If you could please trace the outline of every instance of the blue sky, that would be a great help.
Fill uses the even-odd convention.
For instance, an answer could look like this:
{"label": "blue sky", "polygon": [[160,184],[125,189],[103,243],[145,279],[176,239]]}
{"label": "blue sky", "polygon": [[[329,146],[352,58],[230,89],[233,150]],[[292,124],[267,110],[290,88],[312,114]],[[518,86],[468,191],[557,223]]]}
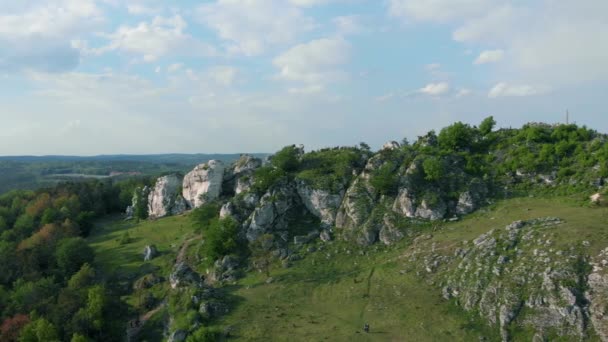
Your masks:
{"label": "blue sky", "polygon": [[302,143],[309,149],[366,142],[376,148],[388,140],[410,139],[459,120],[473,124],[492,114],[502,127],[517,126],[530,121],[559,122],[568,108],[574,121],[607,133],[608,121],[605,98],[608,92],[608,3],[604,0],[559,1],[555,0],[224,0],[205,1],[113,0],[32,0],[0,3],[0,155],[198,152],[269,152],[291,143]]}

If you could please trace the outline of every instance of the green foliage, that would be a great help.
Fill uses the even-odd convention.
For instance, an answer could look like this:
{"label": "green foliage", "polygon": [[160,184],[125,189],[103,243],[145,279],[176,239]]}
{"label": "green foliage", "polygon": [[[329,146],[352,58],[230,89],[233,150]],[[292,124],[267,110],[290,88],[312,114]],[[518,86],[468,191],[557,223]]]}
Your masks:
{"label": "green foliage", "polygon": [[271,157],[271,163],[274,167],[287,173],[296,171],[299,165],[299,149],[294,145],[286,146]]}
{"label": "green foliage", "polygon": [[203,255],[206,259],[208,264],[212,264],[216,260],[226,255],[242,252],[243,248],[238,236],[239,231],[237,222],[229,217],[225,219],[213,219],[203,231],[204,239],[204,243],[201,250]]}
{"label": "green foliage", "polygon": [[380,194],[387,195],[394,195],[397,191],[398,179],[397,175],[395,171],[396,167],[394,162],[390,161],[385,163],[379,168],[373,172],[370,179],[370,183]]}
{"label": "green foliage", "polygon": [[496,124],[496,122],[493,117],[494,116],[489,116],[482,121],[479,127],[479,131],[482,136],[486,136],[491,133],[494,128]]}
{"label": "green foliage", "polygon": [[360,168],[359,163],[361,159],[361,151],[353,148],[343,148],[341,149],[331,149],[315,151],[305,154],[302,158],[300,169],[297,178],[303,180],[312,186],[313,188],[331,191],[340,191],[352,178],[353,170]]}
{"label": "green foliage", "polygon": [[76,333],[72,336],[70,342],[87,342],[91,341],[91,340],[84,336],[80,334]]}
{"label": "green foliage", "polygon": [[206,227],[210,225],[213,221],[219,218],[220,207],[219,203],[215,202],[210,202],[212,203],[207,203],[198,208],[194,209],[189,216],[196,230],[202,230]]}
{"label": "green foliage", "polygon": [[55,326],[45,319],[43,317],[32,322],[23,328],[19,341],[22,342],[60,342]]}
{"label": "green foliage", "polygon": [[219,340],[223,333],[217,328],[201,327],[189,336],[186,340],[186,342],[215,342]]}
{"label": "green foliage", "polygon": [[446,173],[443,161],[437,157],[429,157],[425,158],[422,164],[425,175],[425,179],[431,181],[438,181],[442,179]]}
{"label": "green foliage", "polygon": [[254,174],[254,182],[251,188],[254,192],[262,193],[266,192],[271,186],[275,184],[281,179],[286,176],[286,173],[281,169],[270,166],[265,166],[257,169]]}
{"label": "green foliage", "polygon": [[439,145],[442,149],[453,152],[458,151],[466,151],[474,149],[474,144],[476,140],[477,130],[468,125],[458,121],[457,123],[442,129],[437,137]]}
{"label": "green foliage", "polygon": [[86,263],[91,263],[94,258],[94,254],[93,250],[83,238],[68,238],[60,241],[55,254],[59,268],[62,270],[64,275],[69,277],[78,271]]}
{"label": "green foliage", "polygon": [[251,243],[250,246],[252,261],[253,266],[260,271],[265,272],[266,276],[270,278],[270,266],[273,260],[272,250],[274,246],[274,236],[271,234],[263,234]]}
{"label": "green foliage", "polygon": [[78,290],[86,288],[94,284],[95,274],[95,270],[87,263],[82,265],[79,271],[72,275],[68,282],[68,288],[74,290]]}

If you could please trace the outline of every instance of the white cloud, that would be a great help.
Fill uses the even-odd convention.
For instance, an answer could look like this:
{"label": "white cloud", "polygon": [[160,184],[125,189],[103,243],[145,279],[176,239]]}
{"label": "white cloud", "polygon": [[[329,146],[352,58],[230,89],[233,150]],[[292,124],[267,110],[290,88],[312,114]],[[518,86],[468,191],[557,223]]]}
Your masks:
{"label": "white cloud", "polygon": [[0,60],[0,70],[14,71],[28,69],[50,71],[64,71],[74,69],[79,63],[80,59],[79,44],[72,41],[77,42],[86,34],[90,32],[104,21],[104,16],[93,0],[53,0],[38,4],[23,4],[7,7],[8,4],[0,4],[0,46],[5,47]]}
{"label": "white cloud", "polygon": [[289,81],[319,84],[337,81],[346,77],[345,72],[340,69],[341,65],[347,62],[350,58],[351,46],[348,42],[340,38],[324,38],[297,45],[280,55],[273,60],[273,64],[280,70],[278,78]]}
{"label": "white cloud", "polygon": [[142,22],[133,27],[127,26],[122,26],[113,33],[105,36],[111,41],[107,46],[94,50],[99,53],[116,50],[138,55],[141,55],[145,62],[151,62],[168,55],[211,56],[217,54],[214,47],[198,40],[185,32],[187,25],[186,21],[179,15],[175,15],[171,17],[165,17],[157,16],[150,22]]}
{"label": "white cloud", "polygon": [[233,84],[237,78],[238,74],[238,69],[228,66],[218,66],[209,69],[208,72],[209,77],[216,83],[225,86],[229,86]]}
{"label": "white cloud", "polygon": [[297,6],[306,7],[310,7],[312,6],[325,4],[331,2],[331,0],[287,0],[292,4]]}
{"label": "white cloud", "polygon": [[200,6],[197,11],[200,22],[216,31],[221,39],[229,42],[228,52],[251,56],[263,53],[268,46],[290,43],[301,33],[312,30],[316,25],[313,19],[306,17],[298,7],[281,0],[242,1],[238,0],[218,0],[218,1]]}
{"label": "white cloud", "polygon": [[450,91],[450,87],[448,83],[446,82],[441,82],[439,83],[431,83],[420,89],[419,90],[420,93],[432,96],[440,96],[445,94],[449,92]]}
{"label": "white cloud", "polygon": [[156,15],[160,13],[161,9],[154,7],[147,6],[143,4],[139,3],[129,3],[131,4],[127,4],[127,10],[130,14],[137,15]]}
{"label": "white cloud", "polygon": [[489,98],[508,97],[520,97],[538,95],[546,93],[551,89],[545,86],[521,85],[512,85],[502,82],[497,84],[489,91],[488,96]]}
{"label": "white cloud", "polygon": [[504,51],[502,50],[487,50],[480,53],[480,54],[474,62],[477,65],[489,63],[494,63],[498,62],[502,59],[504,55]]}
{"label": "white cloud", "polygon": [[356,15],[351,15],[347,16],[339,16],[332,19],[332,22],[336,28],[337,33],[341,35],[347,35],[360,33],[363,30],[360,17]]}
{"label": "white cloud", "polygon": [[494,0],[389,0],[389,4],[388,11],[391,16],[406,19],[410,19],[418,21],[423,21],[444,22],[476,15],[482,13],[491,6]]}
{"label": "white cloud", "polygon": [[170,72],[170,73],[179,71],[183,66],[183,64],[181,63],[175,63],[168,66],[167,71]]}
{"label": "white cloud", "polygon": [[456,98],[459,98],[467,96],[471,94],[472,94],[472,90],[466,88],[462,88],[458,90],[458,91],[455,95]]}

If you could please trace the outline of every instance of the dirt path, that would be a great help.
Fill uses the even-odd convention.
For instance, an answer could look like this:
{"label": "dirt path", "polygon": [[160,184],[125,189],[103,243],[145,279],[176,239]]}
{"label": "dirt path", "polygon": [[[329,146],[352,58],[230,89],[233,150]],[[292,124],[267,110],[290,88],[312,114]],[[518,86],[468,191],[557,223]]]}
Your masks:
{"label": "dirt path", "polygon": [[159,312],[166,307],[167,303],[166,298],[157,306],[151,310],[139,316],[136,320],[132,320],[128,322],[127,333],[127,341],[135,341],[137,336],[145,325],[155,314]]}
{"label": "dirt path", "polygon": [[183,262],[186,256],[187,250],[191,242],[198,239],[200,240],[202,237],[201,235],[197,235],[185,241],[184,242],[180,248],[180,249],[176,258],[176,263],[178,263]]}

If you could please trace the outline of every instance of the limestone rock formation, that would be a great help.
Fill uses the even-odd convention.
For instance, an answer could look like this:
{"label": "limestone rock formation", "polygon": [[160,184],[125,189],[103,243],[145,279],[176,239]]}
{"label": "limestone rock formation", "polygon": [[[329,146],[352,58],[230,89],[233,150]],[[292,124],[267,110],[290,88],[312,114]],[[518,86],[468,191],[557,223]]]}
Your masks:
{"label": "limestone rock formation", "polygon": [[237,161],[228,168],[226,170],[224,178],[224,188],[227,193],[239,194],[248,191],[251,187],[254,181],[254,176],[255,170],[262,166],[263,163],[261,159],[245,154],[240,157]]}
{"label": "limestone rock formation", "polygon": [[181,186],[181,181],[177,175],[174,174],[161,177],[157,180],[155,185],[148,195],[148,213],[150,218],[158,218],[173,214],[178,214],[184,211],[183,199],[179,193],[179,190]]}
{"label": "limestone rock formation", "polygon": [[184,177],[183,186],[183,196],[187,204],[191,208],[197,208],[204,204],[214,200],[220,196],[222,189],[222,185],[224,174],[224,166],[222,162],[217,160],[212,160],[208,162],[197,166],[189,173]]}
{"label": "limestone rock formation", "polygon": [[398,142],[394,141],[389,141],[382,146],[382,150],[394,150],[399,148],[400,146],[400,144]]}
{"label": "limestone rock formation", "polygon": [[415,203],[413,196],[410,191],[406,188],[401,188],[399,191],[392,208],[394,212],[395,212],[409,218],[413,218],[416,214],[416,210]]}
{"label": "limestone rock formation", "polygon": [[415,216],[421,218],[431,220],[433,221],[443,219],[447,211],[447,206],[440,197],[436,202],[432,204],[428,201],[426,199],[422,201],[420,205],[416,210]]}
{"label": "limestone rock formation", "polygon": [[295,184],[284,180],[272,186],[267,193],[263,195],[250,217],[246,223],[246,236],[249,241],[253,241],[259,236],[266,233],[286,231],[289,218],[299,203],[299,199]]}
{"label": "limestone rock formation", "polygon": [[335,223],[337,212],[342,202],[344,195],[344,191],[339,191],[341,193],[333,194],[328,191],[319,189],[314,189],[305,182],[300,180],[297,185],[297,191],[303,203],[310,212],[321,220],[322,224],[329,227],[334,225]]}

